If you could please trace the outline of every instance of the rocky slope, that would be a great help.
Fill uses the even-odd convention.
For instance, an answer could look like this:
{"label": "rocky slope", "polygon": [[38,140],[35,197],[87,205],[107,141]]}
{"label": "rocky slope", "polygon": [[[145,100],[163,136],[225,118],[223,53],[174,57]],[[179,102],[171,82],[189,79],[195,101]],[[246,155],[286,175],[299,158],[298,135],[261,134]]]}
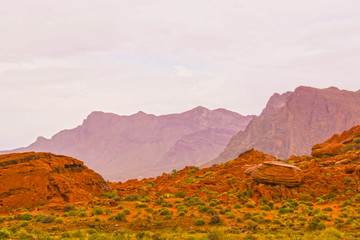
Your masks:
{"label": "rocky slope", "polygon": [[39,137],[36,142],[27,147],[5,152],[43,151],[70,156],[83,160],[88,166],[101,174],[105,179],[116,180],[154,176],[158,175],[165,171],[169,172],[175,168],[180,169],[188,165],[197,165],[210,160],[215,157],[224,149],[230,138],[240,130],[244,129],[253,116],[244,116],[224,109],[210,110],[200,107],[183,113],[157,116],[140,112],[130,116],[121,116],[111,113],[93,112],[84,120],[83,124],[73,129],[59,132],[50,139]]}
{"label": "rocky slope", "polygon": [[30,152],[28,153],[0,155],[0,211],[10,208],[14,208],[36,206],[42,203],[56,203],[65,204],[70,202],[87,201],[91,200],[103,190],[106,189],[106,184],[103,178],[98,174],[88,168],[80,161],[69,157],[47,153],[40,153]]}
{"label": "rocky slope", "polygon": [[[348,194],[353,195],[353,191],[360,191],[355,180],[360,175],[360,125],[339,135],[335,135],[325,143],[315,145],[316,153],[311,156],[292,156],[287,162],[283,162],[270,155],[255,150],[251,150],[243,153],[237,158],[223,164],[201,169],[194,167],[187,167],[180,171],[169,174],[164,174],[156,178],[144,179],[140,181],[132,180],[123,183],[119,182],[112,185],[112,188],[117,190],[120,196],[145,193],[151,195],[174,194],[180,190],[187,196],[197,195],[202,199],[208,199],[212,197],[220,198],[223,203],[231,203],[244,202],[251,198],[255,203],[262,198],[270,200],[297,199],[302,195],[310,195],[315,198],[331,194],[340,196]],[[338,146],[341,150],[329,157],[327,149]]]}
{"label": "rocky slope", "polygon": [[324,141],[334,133],[338,133],[350,128],[360,123],[360,91],[354,92],[344,90],[340,90],[334,87],[323,89],[319,89],[308,87],[299,87],[293,92],[288,92],[281,95],[275,94],[271,97],[266,107],[259,117],[254,118],[249,124],[244,131],[241,131],[232,138],[223,152],[217,157],[203,166],[210,166],[216,163],[221,163],[236,158],[239,154],[252,148],[254,148],[282,159],[288,158],[292,155],[303,155],[310,154],[311,147],[316,143]]}

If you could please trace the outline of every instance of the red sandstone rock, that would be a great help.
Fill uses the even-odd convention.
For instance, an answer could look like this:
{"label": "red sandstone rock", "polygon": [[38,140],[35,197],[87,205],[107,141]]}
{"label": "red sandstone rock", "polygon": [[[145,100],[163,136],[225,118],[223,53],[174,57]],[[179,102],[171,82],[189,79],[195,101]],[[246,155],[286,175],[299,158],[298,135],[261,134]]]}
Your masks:
{"label": "red sandstone rock", "polygon": [[102,189],[106,184],[101,176],[85,166],[81,161],[68,157],[46,153],[42,153],[28,152],[30,153],[0,155],[0,211],[9,208],[28,207],[35,206],[41,203],[68,203],[82,201],[88,201],[94,198],[94,196],[99,195]]}
{"label": "red sandstone rock", "polygon": [[301,169],[293,165],[284,163],[277,161],[268,161],[251,168],[248,174],[252,176],[255,180],[261,183],[272,184],[282,185],[290,187],[293,187],[301,184],[303,176]]}

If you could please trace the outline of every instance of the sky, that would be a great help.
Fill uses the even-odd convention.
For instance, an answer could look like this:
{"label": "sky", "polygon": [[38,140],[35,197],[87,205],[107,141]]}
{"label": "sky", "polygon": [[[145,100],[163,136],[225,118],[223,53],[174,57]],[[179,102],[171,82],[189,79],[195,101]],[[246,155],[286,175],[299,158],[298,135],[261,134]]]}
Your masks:
{"label": "sky", "polygon": [[200,105],[210,109],[223,108],[243,114],[259,114],[272,94],[290,91],[301,85],[323,88],[332,86],[353,91],[360,90],[360,1],[356,0],[165,0],[31,0],[0,0],[0,149],[4,150],[29,145],[39,136],[50,137],[59,131],[76,127],[93,111],[111,112],[122,115],[130,115],[140,111],[159,115],[186,111]]}

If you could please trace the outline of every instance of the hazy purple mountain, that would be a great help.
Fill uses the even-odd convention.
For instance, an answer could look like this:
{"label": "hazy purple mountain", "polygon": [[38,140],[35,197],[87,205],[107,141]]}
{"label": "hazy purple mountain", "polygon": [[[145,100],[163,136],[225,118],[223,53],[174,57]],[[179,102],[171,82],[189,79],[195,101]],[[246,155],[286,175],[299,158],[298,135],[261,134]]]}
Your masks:
{"label": "hazy purple mountain", "polygon": [[121,116],[111,113],[93,112],[84,120],[82,125],[70,130],[64,130],[56,134],[50,139],[39,137],[34,143],[27,147],[1,153],[33,151],[48,152],[70,156],[84,161],[86,165],[103,175],[104,179],[115,180],[122,180],[130,178],[138,178],[158,175],[165,171],[182,168],[187,165],[199,165],[216,157],[224,148],[234,134],[245,128],[253,116],[244,116],[224,109],[208,110],[202,106],[183,113],[157,116],[140,112],[130,116]]}
{"label": "hazy purple mountain", "polygon": [[259,117],[255,117],[248,125],[244,131],[241,131],[231,138],[230,142],[222,153],[214,159],[203,166],[209,166],[213,164],[225,162],[236,158],[239,154],[252,148],[280,158],[287,158],[293,155],[303,155],[310,154],[311,148],[314,144],[322,142],[329,138],[335,133],[340,133],[356,125],[360,124],[360,91],[355,92],[338,89],[334,87],[323,89],[318,89],[304,86],[298,88],[293,92],[288,92],[281,95],[277,93],[270,98],[266,107]]}

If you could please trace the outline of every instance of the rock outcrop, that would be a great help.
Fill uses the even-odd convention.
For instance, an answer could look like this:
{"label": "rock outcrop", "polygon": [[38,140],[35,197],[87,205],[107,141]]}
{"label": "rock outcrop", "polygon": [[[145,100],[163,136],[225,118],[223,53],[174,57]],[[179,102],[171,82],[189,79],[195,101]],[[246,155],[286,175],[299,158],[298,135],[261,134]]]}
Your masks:
{"label": "rock outcrop", "polygon": [[360,126],[355,126],[349,130],[345,131],[341,134],[336,134],[334,135],[329,139],[323,143],[317,144],[313,146],[311,155],[315,157],[331,156],[335,156],[345,152],[352,149],[356,150],[360,150],[359,143],[360,145]]}
{"label": "rock outcrop", "polygon": [[319,89],[308,87],[299,87],[293,92],[288,92],[281,95],[275,94],[270,99],[268,104],[260,116],[253,119],[249,124],[244,131],[241,131],[232,138],[223,152],[213,160],[203,166],[210,166],[215,163],[220,163],[228,161],[237,157],[240,153],[252,148],[268,153],[280,159],[286,159],[293,155],[309,155],[311,147],[315,144],[324,141],[330,137],[335,133],[339,133],[360,123],[360,91],[354,92],[338,89],[333,87],[325,89]]}
{"label": "rock outcrop", "polygon": [[246,170],[246,173],[252,177],[258,182],[261,183],[270,184],[283,185],[288,187],[292,187],[297,186],[301,184],[303,179],[303,174],[300,168],[293,165],[277,161],[268,161],[250,168]]}
{"label": "rock outcrop", "polygon": [[69,157],[45,153],[40,153],[31,152],[27,153],[0,155],[0,211],[6,209],[13,208],[37,206],[41,203],[67,203],[91,200],[105,188],[106,190],[106,184],[103,178],[92,170],[88,168],[80,161]]}
{"label": "rock outcrop", "polygon": [[208,161],[217,156],[224,148],[232,136],[244,129],[253,116],[245,116],[223,109],[210,110],[203,107],[199,107],[183,113],[157,116],[140,112],[130,116],[120,116],[112,113],[94,112],[89,115],[82,125],[70,130],[65,130],[56,134],[50,139],[40,138],[28,147],[12,150],[5,153],[34,151],[49,152],[70,156],[84,161],[86,165],[98,172],[106,179],[113,180],[123,180],[131,178],[139,178],[156,176],[174,169],[180,169],[188,165],[198,165]]}

